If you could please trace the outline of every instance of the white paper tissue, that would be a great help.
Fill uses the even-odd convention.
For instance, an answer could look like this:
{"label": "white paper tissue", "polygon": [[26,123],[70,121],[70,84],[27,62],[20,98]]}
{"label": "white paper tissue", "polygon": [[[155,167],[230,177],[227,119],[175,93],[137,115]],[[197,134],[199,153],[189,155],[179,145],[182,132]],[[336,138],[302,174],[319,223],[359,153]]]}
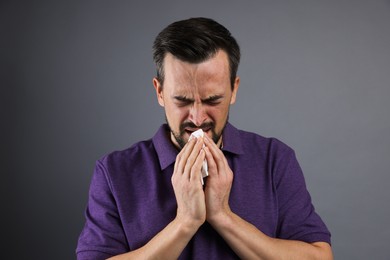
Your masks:
{"label": "white paper tissue", "polygon": [[[208,176],[208,167],[206,159],[203,162],[201,171],[202,175],[201,179],[202,183],[203,185],[204,183],[203,178]],[[204,133],[202,129],[200,129],[192,133],[189,139],[190,140],[194,138],[204,137]]]}

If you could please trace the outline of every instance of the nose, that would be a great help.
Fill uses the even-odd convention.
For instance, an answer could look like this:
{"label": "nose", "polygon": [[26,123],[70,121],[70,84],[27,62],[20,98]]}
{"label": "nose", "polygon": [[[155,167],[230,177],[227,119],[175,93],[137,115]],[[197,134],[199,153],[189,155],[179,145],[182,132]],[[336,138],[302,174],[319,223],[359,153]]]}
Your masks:
{"label": "nose", "polygon": [[189,116],[189,120],[197,126],[201,126],[203,122],[205,122],[207,118],[207,115],[204,107],[201,102],[194,102],[194,103],[190,110]]}

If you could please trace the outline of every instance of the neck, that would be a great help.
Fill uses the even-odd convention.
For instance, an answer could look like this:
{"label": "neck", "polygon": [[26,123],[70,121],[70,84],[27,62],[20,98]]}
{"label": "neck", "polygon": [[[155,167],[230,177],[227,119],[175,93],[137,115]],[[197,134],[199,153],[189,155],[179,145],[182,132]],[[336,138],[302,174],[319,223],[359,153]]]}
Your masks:
{"label": "neck", "polygon": [[222,149],[223,148],[223,144],[222,135],[221,136],[216,144],[218,148]]}
{"label": "neck", "polygon": [[178,150],[181,150],[182,148],[178,143],[172,132],[170,132],[171,141]]}

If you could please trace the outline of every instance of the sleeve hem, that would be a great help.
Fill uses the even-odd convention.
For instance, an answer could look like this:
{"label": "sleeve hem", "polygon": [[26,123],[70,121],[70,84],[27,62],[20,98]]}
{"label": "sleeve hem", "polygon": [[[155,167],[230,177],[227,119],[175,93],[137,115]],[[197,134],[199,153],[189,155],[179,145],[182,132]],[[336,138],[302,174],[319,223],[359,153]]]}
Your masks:
{"label": "sleeve hem", "polygon": [[78,250],[76,253],[77,257],[77,260],[88,260],[92,259],[97,260],[110,258],[111,257],[115,255],[109,254],[100,250]]}
{"label": "sleeve hem", "polygon": [[331,245],[331,239],[329,234],[321,233],[318,233],[314,234],[310,234],[302,236],[295,239],[297,240],[309,243],[321,242],[325,242]]}

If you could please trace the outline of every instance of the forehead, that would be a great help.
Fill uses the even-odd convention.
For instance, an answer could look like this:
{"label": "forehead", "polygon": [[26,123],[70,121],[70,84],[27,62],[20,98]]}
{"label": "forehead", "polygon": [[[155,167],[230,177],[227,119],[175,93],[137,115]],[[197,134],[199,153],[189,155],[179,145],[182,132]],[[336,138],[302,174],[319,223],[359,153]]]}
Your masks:
{"label": "forehead", "polygon": [[228,85],[230,88],[230,77],[228,56],[225,51],[220,50],[213,56],[204,62],[198,63],[191,63],[180,60],[169,53],[166,56],[164,60],[164,86],[175,86],[175,89],[179,88],[187,88],[191,87],[193,89],[204,88],[213,86],[215,87]]}

